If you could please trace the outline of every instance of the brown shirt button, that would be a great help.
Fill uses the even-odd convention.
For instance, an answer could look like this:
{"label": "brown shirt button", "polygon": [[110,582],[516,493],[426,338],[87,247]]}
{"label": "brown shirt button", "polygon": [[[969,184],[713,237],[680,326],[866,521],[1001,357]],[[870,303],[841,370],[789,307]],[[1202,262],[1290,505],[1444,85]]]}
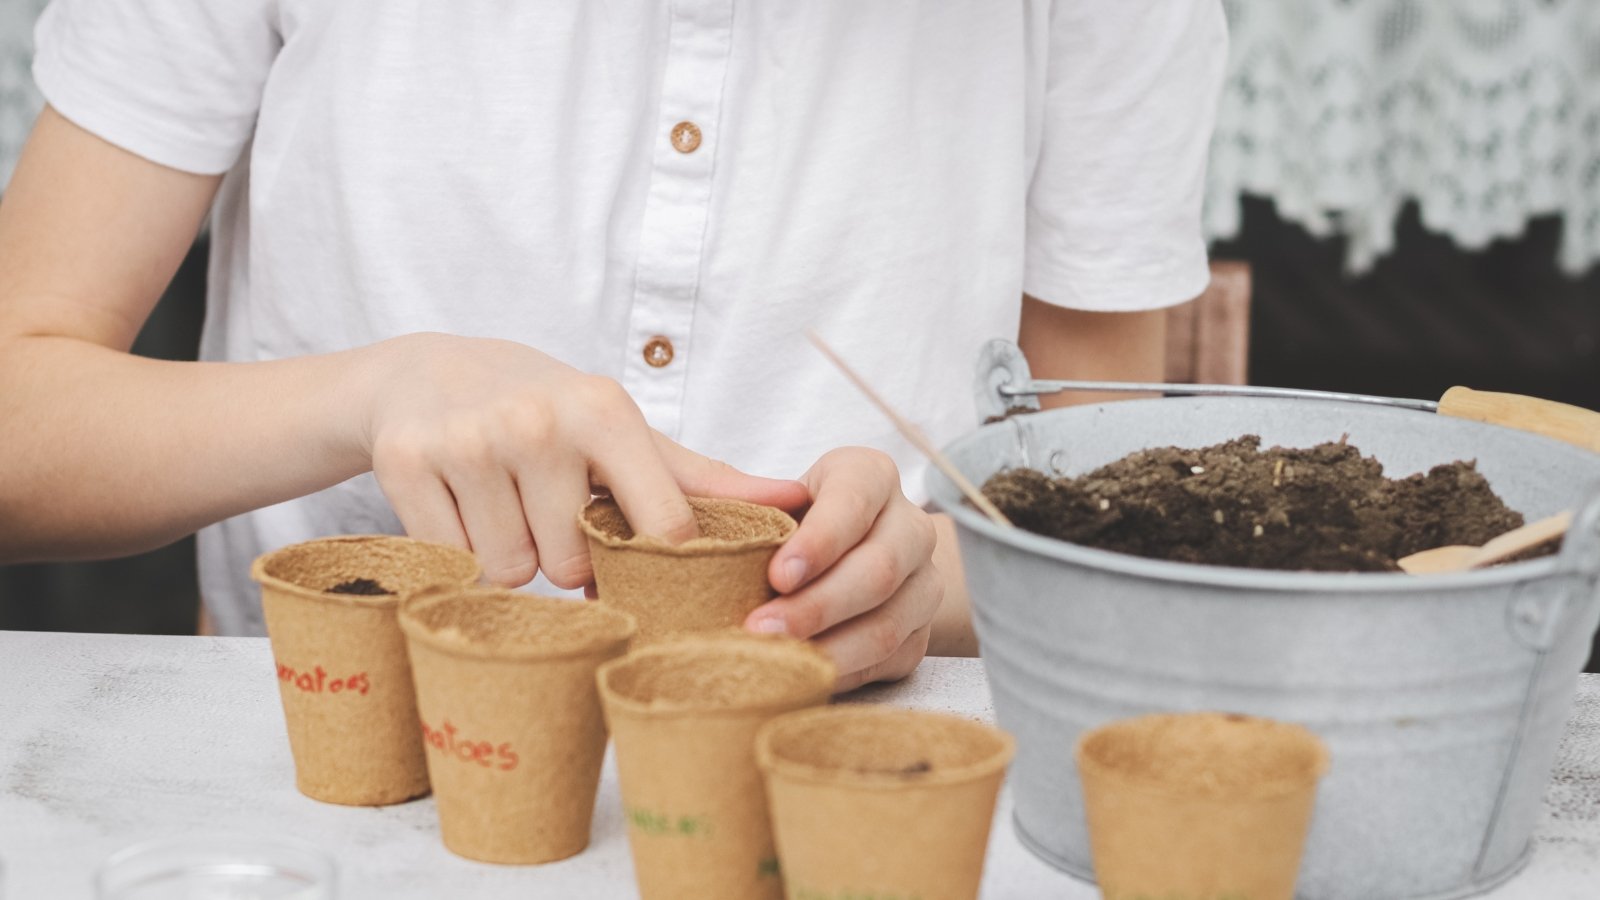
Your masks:
{"label": "brown shirt button", "polygon": [[673,147],[678,151],[686,154],[694,152],[701,145],[702,133],[698,126],[691,122],[685,121],[677,124],[672,128],[670,136]]}
{"label": "brown shirt button", "polygon": [[652,337],[643,347],[643,357],[647,364],[656,368],[666,367],[674,359],[674,349],[672,343],[667,338],[660,336]]}

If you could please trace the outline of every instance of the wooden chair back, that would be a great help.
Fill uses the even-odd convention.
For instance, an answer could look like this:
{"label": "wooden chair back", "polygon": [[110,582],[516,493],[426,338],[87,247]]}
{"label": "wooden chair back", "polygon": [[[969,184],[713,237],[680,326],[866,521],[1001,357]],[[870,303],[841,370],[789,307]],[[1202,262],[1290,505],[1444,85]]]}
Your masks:
{"label": "wooden chair back", "polygon": [[1251,275],[1248,263],[1240,261],[1214,261],[1211,265],[1211,282],[1205,292],[1194,301],[1169,309],[1167,323],[1167,349],[1165,378],[1168,382],[1187,383],[1247,384],[1251,290]]}

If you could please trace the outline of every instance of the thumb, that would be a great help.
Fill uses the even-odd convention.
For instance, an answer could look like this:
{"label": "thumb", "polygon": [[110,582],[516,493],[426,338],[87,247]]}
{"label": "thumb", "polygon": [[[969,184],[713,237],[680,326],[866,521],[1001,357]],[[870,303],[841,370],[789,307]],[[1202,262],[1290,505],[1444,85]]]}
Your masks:
{"label": "thumb", "polygon": [[793,511],[804,507],[810,500],[810,491],[803,483],[792,480],[766,478],[745,473],[729,464],[703,456],[684,447],[657,432],[655,438],[661,457],[683,491],[688,495],[739,500]]}

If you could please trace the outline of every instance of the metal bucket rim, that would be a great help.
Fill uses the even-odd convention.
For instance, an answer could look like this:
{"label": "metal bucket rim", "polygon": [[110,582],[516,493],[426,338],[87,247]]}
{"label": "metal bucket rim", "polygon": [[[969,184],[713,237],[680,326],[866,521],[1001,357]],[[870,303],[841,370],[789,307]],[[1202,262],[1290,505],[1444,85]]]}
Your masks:
{"label": "metal bucket rim", "polygon": [[[1566,552],[1534,559],[1460,573],[1419,576],[1404,573],[1326,572],[1253,569],[1152,559],[1079,545],[1015,528],[1000,527],[964,501],[954,484],[932,465],[924,476],[929,499],[963,528],[1019,550],[1097,570],[1152,580],[1233,588],[1250,591],[1367,594],[1415,593],[1433,595],[1438,589],[1471,588],[1523,583],[1576,574]],[[1231,397],[1166,397],[1119,401],[1112,405],[1130,407],[1154,404],[1217,404],[1260,403],[1296,405],[1314,402],[1346,407],[1360,413],[1372,413],[1374,408],[1335,401],[1278,401]],[[1515,432],[1535,444],[1544,444],[1588,456],[1581,448],[1529,432],[1464,419],[1450,418],[1450,422],[1473,427]],[[942,451],[951,458],[967,444],[980,440],[996,428],[1008,427],[1009,420],[978,427],[946,445]],[[1590,495],[1578,507],[1579,521],[1594,518],[1583,514],[1600,504],[1600,495]],[[1050,416],[1096,408],[1089,406],[1053,410],[1028,415]],[[1402,415],[1437,415],[1403,410]]]}

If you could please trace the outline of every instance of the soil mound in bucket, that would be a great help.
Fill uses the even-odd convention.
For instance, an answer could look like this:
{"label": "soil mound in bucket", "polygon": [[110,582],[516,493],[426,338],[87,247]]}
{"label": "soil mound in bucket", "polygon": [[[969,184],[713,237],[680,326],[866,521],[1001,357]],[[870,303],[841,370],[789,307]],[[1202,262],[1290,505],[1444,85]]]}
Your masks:
{"label": "soil mound in bucket", "polygon": [[[1168,447],[1141,450],[1080,477],[1053,477],[1028,468],[1008,469],[990,477],[983,493],[1020,528],[1073,543],[1155,559],[1262,569],[1369,572],[1398,571],[1397,559],[1412,553],[1451,544],[1477,545],[1525,523],[1522,515],[1506,506],[1471,462],[1454,461],[1399,480],[1384,477],[1382,464],[1342,440],[1304,448],[1261,448],[1259,436],[1248,435],[1216,445],[1195,449]],[[1553,552],[1547,545],[1531,555]]]}

